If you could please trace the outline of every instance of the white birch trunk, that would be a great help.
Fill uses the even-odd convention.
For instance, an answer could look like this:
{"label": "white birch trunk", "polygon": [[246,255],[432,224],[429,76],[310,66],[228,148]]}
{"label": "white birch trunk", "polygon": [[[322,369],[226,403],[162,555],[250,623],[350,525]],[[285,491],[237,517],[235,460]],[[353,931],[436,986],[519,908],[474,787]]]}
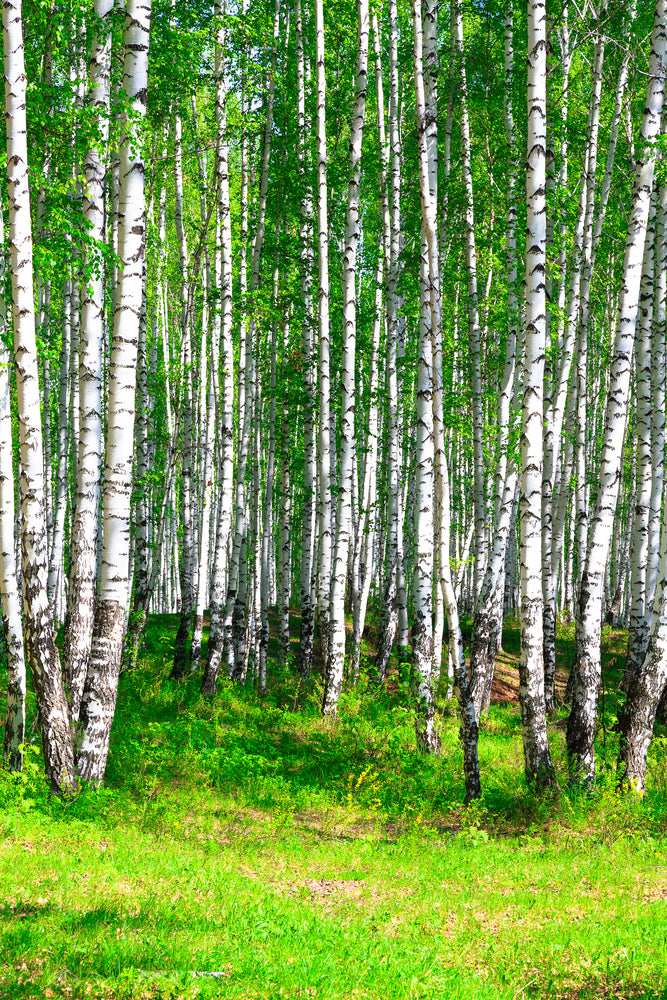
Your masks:
{"label": "white birch trunk", "polygon": [[[63,647],[64,667],[69,691],[72,720],[77,720],[91,645],[94,615],[97,535],[102,445],[102,369],[104,326],[104,292],[102,266],[85,281],[82,306],[79,362],[79,389],[80,427],[75,500],[70,546],[70,570],[66,624]],[[83,216],[89,226],[89,237],[100,242],[104,239],[104,197],[106,168],[103,156],[108,136],[108,113],[110,97],[111,32],[110,23],[114,0],[95,0],[95,12],[97,19],[89,70],[89,96],[91,105],[99,114],[100,146],[90,145],[84,161],[84,178]]]}
{"label": "white birch trunk", "polygon": [[[378,89],[378,134],[380,146],[381,180],[381,199],[385,285],[386,328],[385,367],[386,423],[388,429],[387,460],[387,533],[381,631],[375,667],[379,679],[384,680],[399,621],[399,583],[401,576],[399,567],[402,557],[401,533],[400,450],[400,424],[397,363],[399,326],[398,317],[398,291],[400,240],[400,223],[401,147],[399,123],[398,20],[396,0],[390,0],[389,9],[390,33],[389,39],[390,61],[388,123],[389,129],[389,149],[385,132],[382,93]],[[376,64],[376,74],[381,71],[379,33],[374,27]]]}
{"label": "white birch trunk", "polygon": [[635,416],[636,458],[635,467],[636,489],[635,511],[630,570],[631,574],[631,601],[628,643],[626,659],[626,679],[642,667],[649,637],[650,621],[646,599],[646,579],[649,554],[649,526],[652,486],[653,451],[652,446],[652,365],[651,348],[654,308],[654,269],[656,193],[654,189],[648,218],[639,302],[637,330],[635,344]]}
{"label": "white birch trunk", "polygon": [[177,111],[174,115],[174,217],[179,253],[180,289],[180,315],[179,320],[182,362],[181,383],[181,412],[180,416],[182,432],[181,469],[181,492],[182,545],[181,564],[181,616],[174,646],[174,658],[171,676],[175,678],[183,676],[190,666],[191,644],[191,630],[195,599],[196,542],[195,537],[195,479],[196,467],[194,413],[194,388],[191,316],[188,285],[190,265],[183,215],[184,208],[182,138],[182,119]]}
{"label": "white birch trunk", "polygon": [[66,792],[74,789],[75,781],[73,747],[69,726],[69,715],[62,679],[59,654],[55,645],[47,592],[48,558],[44,482],[44,471],[33,287],[33,254],[28,167],[26,111],[26,85],[21,0],[7,0],[2,9],[4,58],[10,260],[13,308],[14,358],[20,450],[20,507],[24,635],[27,660],[31,668],[37,698],[46,772],[52,787]]}
{"label": "white birch trunk", "polygon": [[[255,357],[255,344],[256,314],[252,312],[248,324],[245,348],[245,365],[239,381],[244,383],[244,403],[235,482],[235,524],[230,564],[225,626],[226,634],[231,626],[233,650],[229,647],[229,667],[237,677],[244,677],[248,656],[245,624],[247,610],[249,620],[252,613],[247,607],[248,583],[247,568],[244,563],[248,549],[248,530],[245,495],[245,482],[249,451],[252,439],[253,420],[258,408],[259,395]],[[264,245],[272,134],[275,85],[276,53],[280,19],[280,4],[277,0],[274,8],[272,56],[263,143],[260,187],[257,210],[257,219],[251,266],[250,294],[254,297],[259,287],[261,258]]]}
{"label": "white birch trunk", "polygon": [[667,185],[663,182],[658,183],[657,200],[654,305],[651,350],[651,435],[652,475],[649,522],[648,559],[646,574],[646,603],[651,615],[656,589],[660,544],[661,509],[664,478],[665,423],[665,337],[667,330]]}
{"label": "white birch trunk", "polygon": [[60,361],[58,403],[57,446],[57,464],[55,497],[53,519],[53,537],[49,563],[48,590],[54,624],[57,628],[62,623],[64,616],[64,565],[65,521],[67,505],[68,481],[69,378],[70,374],[71,320],[71,302],[72,284],[69,276],[64,280],[63,297],[63,315]]}
{"label": "white birch trunk", "polygon": [[[354,596],[353,611],[353,627],[349,674],[353,685],[358,682],[361,647],[367,608],[373,576],[373,553],[376,535],[376,516],[378,440],[379,419],[378,404],[379,378],[378,358],[384,310],[383,305],[383,254],[379,255],[376,272],[375,311],[371,349],[369,379],[369,403],[363,483],[361,492],[359,521],[356,544],[355,573],[359,573],[359,582]],[[374,37],[378,37],[373,24]]]}
{"label": "white birch trunk", "polygon": [[148,55],[151,0],[129,0],[126,15],[123,85],[130,105],[130,113],[125,121],[120,151],[119,234],[119,256],[124,265],[118,283],[109,376],[108,425],[106,448],[102,524],[102,566],[89,665],[80,711],[85,730],[77,761],[78,772],[85,781],[97,784],[103,780],[108,752],[110,731],[115,709],[128,591],[130,544],[130,515],[135,402],[136,363],[143,294],[145,239],[145,168],[137,131],[146,112],[148,76]]}
{"label": "white birch trunk", "polygon": [[232,277],[232,239],[229,182],[229,147],[227,135],[227,89],[225,73],[225,34],[222,22],[225,0],[217,0],[216,13],[221,20],[216,41],[216,79],[217,205],[219,234],[216,249],[216,281],[220,289],[220,303],[214,321],[220,328],[219,386],[218,390],[219,472],[221,496],[217,528],[213,575],[210,604],[211,614],[207,660],[202,686],[202,694],[214,696],[223,652],[223,631],[228,542],[232,520],[234,476],[233,462],[234,436],[233,406],[234,396],[234,354],[232,336],[232,312],[233,300]]}
{"label": "white birch trunk", "polygon": [[[432,330],[440,322],[438,296],[438,244],[435,206],[430,192],[429,159],[422,55],[423,47],[421,0],[412,0],[414,39],[413,61],[419,152],[419,175],[422,212],[422,228],[427,250],[427,260],[422,262],[422,287],[430,297],[427,303],[422,300],[416,393],[417,425],[416,448],[417,478],[415,488],[415,528],[414,615],[412,633],[413,658],[417,683],[418,715],[416,720],[418,745],[427,752],[439,752],[441,744],[434,722],[434,700],[431,679],[433,656],[432,603],[432,585],[434,562],[433,539],[434,479],[433,394],[433,363]],[[422,257],[425,250],[422,239]],[[431,313],[426,315],[426,305]]]}
{"label": "white birch trunk", "polygon": [[299,251],[300,289],[302,304],[302,357],[304,372],[303,434],[304,464],[300,575],[301,630],[300,639],[300,672],[303,677],[308,677],[311,668],[313,649],[316,598],[313,592],[313,563],[314,503],[316,499],[315,412],[315,359],[313,353],[313,319],[312,276],[314,259],[312,241],[312,195],[306,171],[307,136],[308,124],[306,117],[306,67],[301,2],[295,0],[295,25],[297,60],[298,169],[302,194],[299,210]]}
{"label": "white birch trunk", "polygon": [[520,694],[526,780],[540,789],[554,784],[554,773],[547,739],[544,682],[542,613],[541,499],[543,452],[543,385],[546,342],[546,80],[546,9],[543,0],[535,0],[528,6],[527,93],[527,116],[528,120],[526,178],[526,317],[524,379],[522,414],[520,512],[521,651],[519,664]]}
{"label": "white birch trunk", "polygon": [[467,102],[467,83],[463,45],[463,24],[461,0],[452,0],[451,8],[456,46],[460,100],[460,118],[465,194],[465,239],[468,311],[468,339],[470,355],[473,429],[475,538],[474,593],[476,603],[482,583],[487,556],[485,495],[484,490],[484,424],[481,365],[481,334],[479,310],[477,263],[470,127]]}
{"label": "white birch trunk", "polygon": [[600,486],[593,516],[577,611],[577,642],[578,662],[567,739],[572,781],[593,781],[595,777],[594,738],[601,665],[600,656],[602,605],[602,580],[610,545],[621,474],[622,453],[627,415],[633,345],[638,309],[643,257],[656,155],[650,146],[659,131],[664,95],[667,2],[657,0],[652,38],[647,95],[642,127],[643,149],[637,162],[623,266],[623,275],[605,416],[604,436],[600,464]]}
{"label": "white birch trunk", "polygon": [[318,418],[317,456],[318,474],[318,551],[317,596],[318,624],[325,679],[328,675],[329,631],[332,551],[331,447],[330,378],[329,282],[329,251],[327,161],[325,48],[323,0],[315,0],[316,76],[317,196],[318,272]]}
{"label": "white birch trunk", "polygon": [[369,0],[358,0],[357,7],[358,24],[356,74],[356,95],[351,125],[349,149],[349,177],[347,202],[346,241],[343,262],[343,343],[341,433],[340,461],[336,521],[336,537],[329,619],[329,656],[322,710],[325,716],[336,716],[343,684],[345,660],[345,598],[349,550],[352,532],[352,486],[355,443],[356,352],[357,307],[356,290],[357,250],[360,234],[359,213],[361,170],[361,151],[366,111],[369,28]]}
{"label": "white birch trunk", "polygon": [[517,478],[516,462],[508,458],[512,412],[517,409],[519,380],[516,369],[519,310],[517,294],[517,249],[516,245],[517,177],[516,141],[512,93],[514,70],[513,41],[513,16],[509,12],[505,18],[505,71],[504,112],[508,154],[506,218],[506,277],[508,301],[508,325],[503,373],[499,390],[496,475],[494,503],[494,532],[478,601],[474,609],[473,630],[470,647],[471,681],[476,717],[489,708],[495,658],[502,631],[504,570]]}
{"label": "white birch trunk", "polygon": [[[24,650],[20,592],[16,572],[15,526],[16,522],[11,409],[10,374],[10,356],[3,339],[7,331],[7,315],[4,295],[0,295],[0,595],[7,662],[7,699],[3,759],[5,766],[14,771],[22,770],[23,759],[19,748],[25,741],[26,667]],[[0,242],[4,244],[4,217],[0,211]],[[0,280],[4,281],[6,268],[4,258],[0,262]]]}

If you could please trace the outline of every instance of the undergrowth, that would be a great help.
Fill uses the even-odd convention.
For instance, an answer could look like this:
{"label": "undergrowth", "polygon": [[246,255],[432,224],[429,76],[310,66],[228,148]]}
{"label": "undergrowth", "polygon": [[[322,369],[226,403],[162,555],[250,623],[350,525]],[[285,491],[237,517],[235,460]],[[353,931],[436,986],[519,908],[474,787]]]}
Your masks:
{"label": "undergrowth", "polygon": [[[563,708],[548,727],[561,790],[539,798],[524,786],[519,705],[493,705],[479,737],[484,798],[463,810],[462,756],[455,702],[439,699],[443,754],[435,759],[417,752],[409,680],[396,662],[389,685],[378,689],[368,668],[358,688],[345,694],[337,722],[321,720],[321,684],[316,677],[302,686],[291,664],[281,672],[273,663],[268,697],[221,679],[216,699],[201,699],[198,677],[169,680],[175,620],[152,618],[138,668],[122,677],[105,787],[62,801],[48,795],[32,727],[22,776],[0,771],[0,997],[229,997],[233,1000],[308,996],[337,998],[534,997],[667,997],[667,866],[665,848],[667,736],[659,732],[652,746],[645,798],[618,794],[615,785],[617,682],[622,663],[622,633],[605,634],[605,699],[598,732],[599,779],[593,792],[575,793],[567,787]],[[558,636],[560,668],[570,663],[572,636],[562,623]],[[509,624],[503,645],[510,658],[517,650],[518,631]]]}

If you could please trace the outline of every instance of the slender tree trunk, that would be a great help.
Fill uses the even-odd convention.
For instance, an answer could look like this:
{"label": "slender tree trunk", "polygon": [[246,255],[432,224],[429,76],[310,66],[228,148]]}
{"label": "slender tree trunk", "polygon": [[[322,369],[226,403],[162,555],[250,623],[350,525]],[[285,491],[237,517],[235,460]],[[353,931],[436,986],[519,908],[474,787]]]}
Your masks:
{"label": "slender tree trunk", "polygon": [[[287,395],[287,381],[285,377],[285,395],[282,401],[282,415],[280,431],[280,463],[277,579],[278,631],[279,662],[282,667],[289,666],[290,650],[290,613],[291,579],[292,502],[291,489],[291,443],[289,399]],[[289,347],[289,329],[284,322],[282,328],[282,353],[285,360]]]}
{"label": "slender tree trunk", "polygon": [[190,264],[183,215],[184,208],[182,146],[182,120],[178,110],[174,116],[174,174],[175,206],[174,215],[179,251],[180,291],[180,324],[182,363],[181,405],[180,412],[182,431],[181,505],[182,517],[181,598],[181,616],[174,646],[174,657],[171,677],[182,677],[189,669],[191,649],[191,628],[194,611],[196,551],[194,491],[195,487],[195,436],[193,406],[193,360],[189,295]]}
{"label": "slender tree trunk", "polygon": [[474,594],[476,603],[481,588],[487,556],[486,529],[486,510],[484,490],[484,424],[481,365],[481,333],[479,313],[478,285],[471,142],[467,98],[467,83],[463,45],[462,0],[452,0],[451,8],[457,52],[461,134],[465,191],[465,237],[468,310],[468,338],[470,355],[473,422],[474,500],[475,532]]}
{"label": "slender tree trunk", "polygon": [[217,154],[216,161],[219,234],[216,249],[216,281],[220,290],[220,303],[213,322],[220,327],[220,344],[218,410],[220,468],[219,473],[221,496],[218,520],[210,605],[211,611],[207,660],[202,686],[202,694],[214,695],[222,656],[224,635],[223,631],[228,542],[232,519],[234,475],[233,462],[234,436],[233,408],[234,392],[234,355],[232,337],[232,239],[229,182],[229,150],[227,132],[225,58],[225,34],[222,22],[224,11],[224,0],[217,0],[216,13],[220,20],[216,42],[216,106]]}
{"label": "slender tree trunk", "polygon": [[512,412],[518,409],[519,379],[516,375],[517,343],[519,312],[517,293],[517,250],[516,246],[517,176],[516,142],[513,105],[513,17],[510,11],[505,17],[505,82],[504,101],[505,125],[508,148],[508,170],[506,216],[506,275],[508,298],[508,325],[504,367],[499,391],[496,476],[494,506],[494,533],[478,601],[474,609],[473,626],[470,649],[471,667],[471,684],[477,718],[489,706],[495,658],[502,629],[505,556],[512,515],[517,478],[516,462],[508,458]]}
{"label": "slender tree trunk", "polygon": [[661,509],[664,480],[665,421],[665,337],[667,330],[667,184],[662,180],[658,185],[657,202],[655,260],[655,291],[653,315],[651,351],[651,438],[652,474],[649,525],[648,558],[646,582],[646,605],[652,611],[656,589],[660,544]]}
{"label": "slender tree trunk", "polygon": [[328,675],[329,628],[332,550],[331,447],[330,383],[329,276],[329,248],[326,121],[325,105],[326,99],[325,49],[323,0],[315,0],[316,78],[317,194],[318,263],[318,427],[317,450],[318,478],[318,546],[317,599],[318,623],[325,679]]}
{"label": "slender tree trunk", "polygon": [[[7,699],[3,762],[11,770],[18,771],[22,769],[23,758],[19,748],[25,739],[26,668],[24,650],[20,593],[16,573],[15,528],[16,521],[10,386],[10,357],[2,337],[7,333],[7,317],[5,300],[3,294],[0,298],[0,594],[7,661]],[[0,242],[4,244],[4,218],[0,211]],[[5,278],[5,259],[0,261],[0,280]]]}
{"label": "slender tree trunk", "polygon": [[526,329],[521,451],[520,532],[521,621],[520,696],[526,779],[539,789],[554,785],[554,773],[547,739],[544,682],[542,614],[543,610],[541,567],[541,501],[543,446],[542,426],[544,361],[546,344],[546,67],[546,10],[544,2],[536,1],[528,6],[527,115],[528,123],[526,173],[527,236],[526,251]]}
{"label": "slender tree trunk", "polygon": [[[258,409],[256,402],[259,398],[255,354],[256,315],[253,310],[248,326],[245,347],[245,367],[240,381],[244,382],[244,396],[235,484],[235,523],[229,574],[225,625],[226,633],[231,627],[233,651],[229,646],[229,663],[231,671],[237,676],[244,676],[247,658],[245,622],[246,618],[248,589],[247,568],[243,563],[248,550],[248,530],[245,495],[245,483],[248,458],[252,438],[253,420]],[[257,219],[251,265],[250,293],[254,299],[259,288],[260,266],[265,236],[267,200],[271,154],[277,41],[279,28],[280,3],[276,0],[274,11],[272,59],[263,142],[260,189],[257,210]]]}
{"label": "slender tree trunk", "polygon": [[53,520],[53,533],[49,564],[48,591],[54,623],[56,627],[62,623],[64,615],[64,568],[65,522],[67,506],[68,482],[69,379],[70,375],[71,323],[71,303],[72,283],[69,276],[64,280],[63,295],[63,315],[60,360],[58,403],[56,487]]}
{"label": "slender tree trunk", "polygon": [[312,195],[306,171],[307,137],[308,123],[306,117],[306,65],[304,45],[302,13],[300,0],[295,0],[295,27],[297,54],[297,105],[299,144],[298,153],[298,167],[302,194],[299,211],[300,289],[303,306],[302,327],[302,360],[304,372],[303,431],[304,447],[304,467],[300,575],[301,627],[300,644],[300,670],[303,677],[309,676],[312,662],[315,616],[315,603],[313,591],[313,507],[316,491],[315,425],[315,360],[313,354],[313,312],[312,289],[313,256],[312,235]]}
{"label": "slender tree trunk", "polygon": [[651,343],[653,322],[655,226],[656,193],[654,188],[649,214],[644,251],[643,271],[641,280],[635,348],[635,378],[636,392],[635,415],[636,453],[635,471],[636,487],[635,513],[630,566],[632,591],[626,669],[627,678],[642,668],[650,631],[650,618],[646,598],[646,581],[649,552],[649,528],[652,482],[652,412],[653,408]]}
{"label": "slender tree trunk", "polygon": [[[104,295],[103,274],[101,270],[92,273],[84,283],[82,306],[79,360],[79,391],[80,425],[76,491],[70,546],[70,572],[66,621],[63,649],[65,674],[70,694],[72,719],[77,721],[92,639],[94,614],[97,534],[102,446],[102,366],[104,323]],[[106,167],[102,155],[108,139],[108,113],[110,96],[111,33],[110,26],[114,0],[95,0],[96,23],[89,72],[89,96],[91,105],[99,113],[100,145],[91,144],[84,161],[84,177],[83,216],[89,226],[89,238],[100,241],[104,239],[104,198]]]}
{"label": "slender tree trunk", "polygon": [[588,331],[588,310],[593,267],[593,231],[596,207],[595,202],[599,128],[605,40],[598,27],[595,49],[586,148],[581,179],[581,192],[574,241],[574,259],[568,293],[566,318],[560,365],[556,367],[556,392],[554,402],[545,407],[543,484],[542,489],[542,577],[544,608],[543,614],[545,691],[547,711],[552,712],[555,706],[555,636],[556,612],[555,575],[552,571],[554,488],[560,460],[563,423],[569,386],[577,317],[579,321],[579,333],[581,374],[585,381],[586,354],[585,348]]}
{"label": "slender tree trunk", "polygon": [[360,515],[357,535],[354,573],[359,573],[359,584],[354,596],[353,613],[353,628],[349,674],[353,685],[358,682],[361,647],[367,607],[373,576],[373,551],[376,537],[375,508],[377,493],[378,415],[378,385],[379,379],[378,358],[383,315],[383,254],[379,255],[376,273],[375,312],[369,374],[369,402],[364,473],[360,505]]}
{"label": "slender tree trunk", "polygon": [[650,147],[659,131],[664,94],[667,2],[658,0],[655,9],[646,104],[642,126],[642,137],[647,147],[637,162],[623,266],[623,276],[605,417],[605,423],[600,465],[600,485],[592,522],[577,611],[577,642],[578,662],[567,739],[572,781],[591,781],[595,778],[594,736],[600,678],[600,654],[602,611],[602,582],[610,545],[621,474],[622,452],[626,425],[634,337],[638,310],[643,256],[656,156]]}
{"label": "slender tree trunk", "polygon": [[[382,199],[386,317],[385,378],[387,445],[387,532],[381,630],[375,666],[379,679],[384,680],[399,623],[399,588],[402,576],[400,564],[402,559],[401,529],[400,450],[400,421],[397,359],[399,334],[398,297],[399,262],[401,245],[400,191],[401,187],[401,146],[399,120],[398,16],[396,0],[390,0],[389,7],[390,34],[389,39],[390,61],[388,118],[389,150],[384,139],[384,121],[378,109],[378,123],[381,158],[384,181],[381,185],[381,192],[386,189],[386,196]],[[376,42],[376,65],[381,66],[379,55],[379,43]]]}
{"label": "slender tree trunk", "polygon": [[128,0],[125,27],[125,52],[123,84],[131,109],[125,121],[120,153],[119,234],[119,256],[123,264],[118,285],[109,377],[108,420],[103,501],[102,570],[96,608],[90,660],[81,706],[84,734],[77,761],[78,774],[86,781],[97,784],[103,780],[115,707],[128,594],[133,434],[134,426],[136,365],[143,292],[145,240],[145,168],[137,131],[146,111],[149,34],[152,0]]}
{"label": "slender tree trunk", "polygon": [[356,356],[357,301],[356,294],[357,249],[360,235],[359,211],[361,172],[361,151],[366,110],[369,27],[369,0],[357,0],[358,25],[356,74],[356,94],[351,126],[349,156],[349,174],[345,249],[343,263],[343,339],[341,440],[336,527],[336,537],[329,619],[329,656],[322,710],[325,716],[336,716],[344,677],[345,651],[345,596],[349,550],[352,531],[352,488],[355,441]]}
{"label": "slender tree trunk", "polygon": [[433,407],[433,363],[432,330],[440,323],[438,293],[438,247],[435,208],[430,191],[429,162],[422,54],[423,42],[421,0],[413,0],[414,51],[413,58],[419,150],[419,173],[422,214],[422,228],[427,248],[426,279],[423,285],[429,295],[427,316],[422,301],[416,394],[417,422],[416,456],[417,466],[415,524],[414,615],[412,633],[413,659],[417,681],[418,715],[416,720],[418,745],[427,752],[439,752],[441,744],[434,722],[434,700],[431,679],[433,656],[432,603],[432,586],[434,559],[433,544],[434,470]]}
{"label": "slender tree trunk", "polygon": [[63,685],[59,655],[55,645],[47,592],[48,558],[44,482],[44,469],[34,308],[32,234],[28,172],[26,107],[26,85],[21,0],[7,0],[2,9],[4,59],[10,257],[13,311],[14,357],[20,449],[20,510],[22,562],[23,616],[26,656],[32,672],[38,705],[46,772],[53,789],[66,792],[74,789],[75,780],[73,748],[69,725],[69,713]]}

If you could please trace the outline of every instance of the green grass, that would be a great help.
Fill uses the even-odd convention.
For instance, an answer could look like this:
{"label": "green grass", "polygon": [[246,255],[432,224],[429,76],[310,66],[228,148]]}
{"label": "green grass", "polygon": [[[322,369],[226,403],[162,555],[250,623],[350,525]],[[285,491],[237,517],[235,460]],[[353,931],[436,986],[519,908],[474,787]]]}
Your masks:
{"label": "green grass", "polygon": [[[321,721],[317,680],[304,692],[288,673],[273,672],[267,700],[223,682],[214,703],[200,699],[196,678],[177,685],[168,679],[174,630],[173,619],[153,618],[139,670],[122,678],[106,787],[65,804],[47,796],[36,747],[21,780],[0,773],[0,997],[161,998],[402,998],[667,997],[667,889],[665,739],[661,735],[652,748],[649,789],[643,801],[614,792],[614,698],[608,695],[599,738],[601,777],[595,793],[537,799],[524,787],[518,706],[494,706],[483,726],[480,754],[485,792],[483,802],[464,812],[458,722],[451,705],[442,704],[443,755],[431,760],[416,751],[410,697],[402,687],[377,693],[366,685],[346,696],[338,724]],[[610,691],[615,685],[623,636],[606,635],[606,681]],[[550,737],[563,787],[565,779],[563,714],[550,724]],[[561,629],[560,652],[566,662],[572,639]],[[504,646],[511,651],[517,635],[510,628]]]}

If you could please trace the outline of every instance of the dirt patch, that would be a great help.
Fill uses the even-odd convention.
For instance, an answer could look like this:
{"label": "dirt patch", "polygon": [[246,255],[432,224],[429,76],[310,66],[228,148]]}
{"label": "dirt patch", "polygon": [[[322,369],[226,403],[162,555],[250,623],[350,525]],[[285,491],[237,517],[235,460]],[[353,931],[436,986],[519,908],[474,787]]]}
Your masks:
{"label": "dirt patch", "polygon": [[589,981],[580,985],[568,987],[562,992],[558,992],[554,995],[560,1000],[631,1000],[631,998],[642,998],[646,1000],[653,998],[657,1000],[665,994],[656,992],[645,985],[632,982],[611,982],[607,979],[600,981]]}
{"label": "dirt patch", "polygon": [[312,901],[318,901],[332,897],[337,898],[358,899],[362,893],[363,883],[361,880],[350,880],[308,879],[303,883],[305,887],[309,889]]}
{"label": "dirt patch", "polygon": [[[497,655],[491,694],[491,701],[495,704],[519,704],[519,655],[502,650]],[[568,671],[558,664],[556,671],[555,683],[557,700],[564,697],[568,676]]]}
{"label": "dirt patch", "polygon": [[518,683],[516,687],[495,675],[492,682],[491,699],[492,703],[499,704],[509,703],[516,704],[519,700]]}

